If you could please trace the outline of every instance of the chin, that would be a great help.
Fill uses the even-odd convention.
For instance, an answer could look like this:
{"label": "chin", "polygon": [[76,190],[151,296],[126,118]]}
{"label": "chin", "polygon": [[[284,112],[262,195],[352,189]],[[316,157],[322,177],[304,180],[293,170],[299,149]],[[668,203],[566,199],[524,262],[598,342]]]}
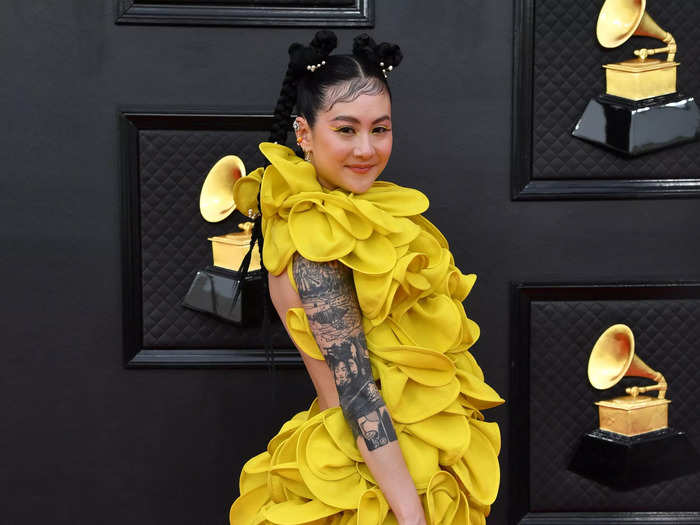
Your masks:
{"label": "chin", "polygon": [[355,194],[361,194],[369,190],[374,182],[375,179],[371,179],[371,180],[359,182],[345,186],[344,189]]}
{"label": "chin", "polygon": [[360,194],[369,190],[378,177],[381,172],[377,172],[376,175],[371,172],[363,175],[355,175],[346,178],[346,184],[342,184],[345,190],[356,194]]}

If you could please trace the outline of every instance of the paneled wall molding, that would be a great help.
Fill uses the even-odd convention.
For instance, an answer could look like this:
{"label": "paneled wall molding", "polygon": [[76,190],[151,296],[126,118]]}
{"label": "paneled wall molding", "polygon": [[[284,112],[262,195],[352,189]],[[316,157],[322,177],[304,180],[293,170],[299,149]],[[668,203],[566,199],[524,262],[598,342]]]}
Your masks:
{"label": "paneled wall molding", "polygon": [[700,512],[663,513],[659,512],[631,512],[629,513],[529,513],[520,521],[520,525],[639,525],[700,525]]}
{"label": "paneled wall molding", "polygon": [[[700,142],[694,142],[631,158],[627,158],[571,136],[571,132],[589,100],[605,91],[603,64],[634,58],[634,47],[656,47],[659,41],[636,37],[617,48],[608,50],[598,44],[595,34],[596,20],[602,2],[581,2],[577,0],[515,0],[514,8],[513,110],[511,164],[511,200],[600,199],[624,199],[694,197],[700,196]],[[700,14],[692,1],[677,1],[672,6],[650,5],[654,19],[678,38],[683,34],[683,56],[694,57],[700,50]],[[700,97],[700,63],[676,58],[682,63],[679,70],[678,93]]]}
{"label": "paneled wall molding", "polygon": [[196,271],[211,264],[211,250],[207,237],[235,231],[237,223],[246,219],[235,214],[220,223],[206,223],[200,216],[198,206],[199,191],[205,175],[217,159],[226,154],[240,155],[250,169],[264,163],[256,145],[267,137],[273,117],[268,114],[192,108],[180,111],[160,108],[130,108],[119,110],[122,158],[123,337],[125,366],[139,368],[176,367],[251,367],[303,365],[298,352],[291,344],[273,308],[269,308],[271,320],[270,341],[274,349],[272,357],[264,349],[265,337],[260,326],[238,327],[207,315],[184,308],[181,303]]}
{"label": "paneled wall molding", "polygon": [[521,525],[657,524],[661,523],[700,524],[700,502],[697,498],[700,474],[696,473],[646,485],[629,491],[617,491],[568,470],[568,465],[582,435],[598,427],[596,401],[624,393],[624,386],[640,383],[628,378],[608,391],[597,391],[588,383],[586,367],[590,351],[598,336],[611,324],[624,323],[631,327],[635,338],[635,351],[651,367],[661,371],[669,382],[669,397],[672,401],[668,425],[685,433],[698,450],[700,435],[700,421],[696,415],[698,398],[695,371],[700,358],[695,346],[700,333],[697,321],[700,315],[700,281],[674,282],[574,283],[516,282],[511,284],[511,355],[510,408],[509,523]]}
{"label": "paneled wall molding", "polygon": [[242,26],[286,26],[309,27],[374,27],[374,0],[294,0],[242,1],[214,2],[205,0],[185,2],[176,0],[155,2],[137,0],[116,0],[116,24],[123,24]]}

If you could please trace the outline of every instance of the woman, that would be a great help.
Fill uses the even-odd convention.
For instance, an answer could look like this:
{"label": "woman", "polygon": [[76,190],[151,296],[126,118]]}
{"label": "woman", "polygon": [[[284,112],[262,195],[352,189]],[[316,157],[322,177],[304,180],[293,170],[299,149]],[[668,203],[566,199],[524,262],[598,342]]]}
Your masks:
{"label": "woman", "polygon": [[[264,237],[263,260],[269,274],[269,290],[274,306],[300,352],[318,396],[310,408],[285,423],[264,452],[246,463],[240,481],[241,496],[231,506],[230,521],[236,525],[267,523],[292,524],[474,524],[483,522],[498,489],[500,436],[496,424],[484,422],[480,410],[502,403],[502,399],[483,381],[483,374],[467,349],[478,339],[479,327],[466,316],[462,303],[476,278],[458,271],[443,235],[422,214],[428,207],[427,198],[419,191],[376,180],[388,162],[392,146],[391,96],[386,78],[403,58],[397,45],[376,44],[365,34],[355,38],[352,55],[328,55],[337,45],[334,33],[319,31],[309,47],[293,44],[290,48],[290,62],[277,107],[272,142],[259,146],[272,165],[239,180],[234,190],[237,207],[255,214],[260,204]],[[305,160],[284,146],[291,112],[296,104],[298,116],[292,125]]]}

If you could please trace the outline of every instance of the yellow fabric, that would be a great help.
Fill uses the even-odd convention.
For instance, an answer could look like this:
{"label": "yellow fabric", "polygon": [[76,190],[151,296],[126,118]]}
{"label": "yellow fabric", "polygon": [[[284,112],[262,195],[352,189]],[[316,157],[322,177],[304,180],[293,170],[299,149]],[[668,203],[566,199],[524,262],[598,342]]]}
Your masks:
{"label": "yellow fabric", "polygon": [[[386,182],[375,182],[367,192],[356,195],[339,189],[330,191],[319,185],[312,165],[298,158],[289,148],[264,142],[259,148],[272,164],[238,180],[233,191],[238,209],[257,209],[257,193],[260,185],[264,240],[263,263],[274,276],[286,270],[294,287],[291,258],[296,251],[309,260],[321,262],[338,260],[352,269],[365,330],[373,373],[394,421],[400,445],[431,525],[474,525],[484,523],[499,488],[500,433],[497,424],[484,421],[480,411],[504,402],[484,381],[483,373],[469,350],[479,337],[479,326],[467,316],[462,302],[468,295],[477,277],[463,274],[456,267],[446,239],[422,214],[428,207],[428,200],[421,192]],[[231,505],[231,525],[257,525],[261,524],[386,525],[398,523],[360,454],[350,429],[337,406],[320,412],[316,399],[311,407],[288,420],[262,453],[246,462],[240,477],[240,497]],[[314,359],[323,360],[303,308],[291,308],[286,315],[287,329],[301,350]]]}

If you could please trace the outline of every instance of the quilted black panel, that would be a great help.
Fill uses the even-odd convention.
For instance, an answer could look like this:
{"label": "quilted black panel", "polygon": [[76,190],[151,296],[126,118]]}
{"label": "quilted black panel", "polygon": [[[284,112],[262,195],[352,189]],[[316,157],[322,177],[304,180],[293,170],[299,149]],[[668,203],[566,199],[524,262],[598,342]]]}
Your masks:
{"label": "quilted black panel", "polygon": [[[630,159],[623,158],[610,151],[574,138],[569,134],[592,96],[604,92],[604,74],[602,64],[634,58],[633,49],[643,47],[663,47],[663,43],[657,40],[635,37],[619,48],[608,50],[598,44],[595,34],[596,21],[604,0],[535,0],[533,119],[533,179],[637,178],[672,179],[697,177],[700,170],[700,142],[675,147]],[[660,26],[673,34],[678,44],[678,91],[700,100],[700,20],[700,10],[693,0],[666,0],[662,2],[651,0],[647,4],[647,10]]]}
{"label": "quilted black panel", "polygon": [[[198,203],[201,184],[212,165],[221,157],[228,154],[235,154],[241,157],[249,171],[263,164],[263,158],[256,147],[258,143],[267,138],[267,133],[256,131],[219,131],[141,130],[139,134],[139,171],[141,248],[142,252],[143,338],[144,348],[260,348],[264,343],[258,327],[239,328],[204,314],[185,309],[180,304],[197,270],[212,263],[211,247],[207,238],[236,230],[238,223],[243,221],[243,216],[237,213],[220,223],[206,223],[199,213]],[[274,320],[272,339],[273,346],[291,348],[291,343],[272,308],[271,315]]]}
{"label": "quilted black panel", "polygon": [[531,302],[530,383],[530,512],[617,511],[697,511],[700,491],[700,473],[686,476],[629,492],[618,492],[568,471],[567,467],[581,435],[598,427],[596,400],[624,394],[624,385],[650,383],[643,379],[625,378],[618,386],[603,392],[594,389],[587,380],[587,360],[593,345],[600,334],[609,326],[616,323],[624,323],[630,326],[635,336],[636,353],[651,367],[661,371],[669,382],[668,398],[672,400],[669,411],[669,426],[686,432],[695,449],[700,451],[700,396],[697,372],[700,368],[700,353],[696,345],[700,339],[700,299],[659,299],[627,301],[536,301]]}

